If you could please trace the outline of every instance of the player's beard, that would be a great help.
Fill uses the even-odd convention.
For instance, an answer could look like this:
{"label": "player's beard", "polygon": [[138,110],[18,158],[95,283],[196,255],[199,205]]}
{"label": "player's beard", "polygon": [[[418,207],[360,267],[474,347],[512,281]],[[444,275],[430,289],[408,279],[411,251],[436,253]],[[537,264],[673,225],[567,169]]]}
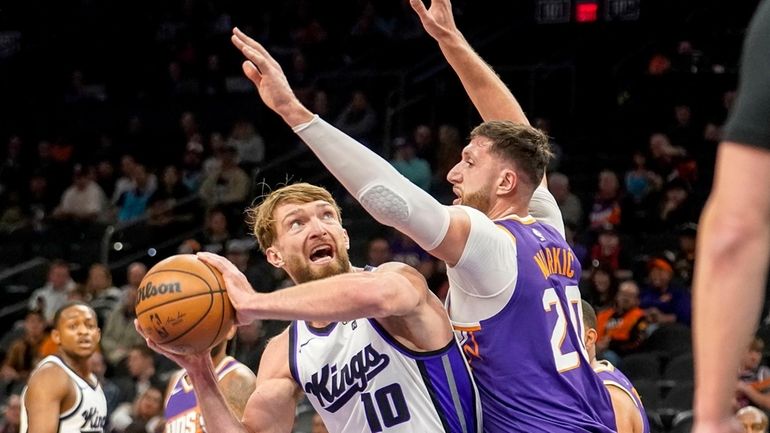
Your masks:
{"label": "player's beard", "polygon": [[305,282],[317,280],[340,274],[345,273],[350,271],[350,265],[348,253],[345,248],[338,245],[334,259],[323,267],[314,267],[306,264],[297,256],[287,258],[287,268],[292,270],[291,274],[294,278],[297,285]]}
{"label": "player's beard", "polygon": [[491,201],[489,197],[489,194],[484,192],[489,190],[491,188],[487,187],[488,188],[482,188],[473,192],[470,192],[462,196],[461,204],[467,206],[474,208],[485,214],[488,212],[491,206]]}

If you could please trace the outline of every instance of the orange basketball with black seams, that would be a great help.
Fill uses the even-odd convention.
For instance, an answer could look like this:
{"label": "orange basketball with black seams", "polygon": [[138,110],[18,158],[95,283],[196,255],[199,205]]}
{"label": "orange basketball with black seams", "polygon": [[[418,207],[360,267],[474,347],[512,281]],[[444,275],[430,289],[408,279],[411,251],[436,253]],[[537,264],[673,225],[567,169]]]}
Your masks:
{"label": "orange basketball with black seams", "polygon": [[208,350],[223,340],[234,322],[235,314],[226,292],[223,278],[219,271],[199,260],[195,255],[185,254],[170,257],[154,265],[141,282],[137,295],[136,316],[147,337],[167,350],[180,354],[200,353]]}

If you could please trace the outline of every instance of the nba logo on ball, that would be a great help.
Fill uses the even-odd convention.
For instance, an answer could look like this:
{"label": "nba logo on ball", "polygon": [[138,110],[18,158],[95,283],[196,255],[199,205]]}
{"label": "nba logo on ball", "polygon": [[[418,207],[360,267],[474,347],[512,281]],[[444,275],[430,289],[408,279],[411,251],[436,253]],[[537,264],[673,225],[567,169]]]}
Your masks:
{"label": "nba logo on ball", "polygon": [[219,271],[197,259],[195,255],[185,254],[170,257],[153,266],[142,281],[137,294],[136,314],[140,325],[149,339],[171,352],[182,354],[197,353],[207,351],[223,340],[234,322],[234,312],[226,293],[223,279]]}

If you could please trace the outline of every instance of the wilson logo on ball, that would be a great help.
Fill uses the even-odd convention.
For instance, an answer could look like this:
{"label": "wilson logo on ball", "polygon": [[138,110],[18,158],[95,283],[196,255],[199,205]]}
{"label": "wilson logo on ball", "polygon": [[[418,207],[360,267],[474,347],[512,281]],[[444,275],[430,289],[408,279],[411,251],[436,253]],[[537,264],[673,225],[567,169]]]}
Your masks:
{"label": "wilson logo on ball", "polygon": [[140,302],[148,299],[153,297],[157,295],[161,295],[169,293],[180,293],[181,291],[180,283],[176,282],[177,283],[161,284],[157,286],[148,281],[147,285],[138,289],[138,301]]}

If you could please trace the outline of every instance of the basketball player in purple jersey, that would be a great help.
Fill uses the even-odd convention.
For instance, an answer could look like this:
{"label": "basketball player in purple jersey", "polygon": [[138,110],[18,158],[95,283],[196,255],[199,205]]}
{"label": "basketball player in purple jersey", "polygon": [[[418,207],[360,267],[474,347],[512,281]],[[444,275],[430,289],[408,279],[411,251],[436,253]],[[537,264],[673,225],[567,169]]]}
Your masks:
{"label": "basketball player in purple jersey", "polygon": [[[411,2],[427,29],[436,38],[486,122],[475,129],[459,163],[447,175],[457,197],[453,206],[444,206],[403,177],[383,159],[306,109],[294,96],[279,65],[262,46],[235,28],[232,40],[248,60],[243,64],[244,73],[255,83],[262,100],[296,132],[343,185],[379,222],[394,227],[412,238],[425,250],[446,262],[450,285],[447,305],[454,327],[459,332],[480,392],[486,433],[539,433],[612,432],[616,426],[608,393],[591,368],[581,336],[579,279],[581,268],[564,238],[559,208],[545,187],[543,174],[550,155],[547,136],[530,126],[518,103],[495,73],[475,54],[454,25],[448,0],[440,0],[427,11],[419,0]],[[546,216],[549,223],[539,222],[527,211],[531,201],[535,215]]]}
{"label": "basketball player in purple jersey", "polygon": [[[246,404],[256,385],[256,376],[248,367],[226,354],[227,343],[235,336],[236,328],[232,327],[224,341],[211,349],[211,357],[215,375],[229,408],[235,416],[240,418],[243,414]],[[192,384],[185,370],[180,370],[169,382],[164,408],[164,417],[166,421],[165,433],[206,433],[205,421],[202,416]]]}
{"label": "basketball player in purple jersey", "polygon": [[639,395],[630,380],[619,370],[606,360],[596,360],[596,343],[598,336],[596,329],[597,321],[595,310],[589,303],[583,300],[582,305],[584,333],[585,343],[593,369],[605,385],[610,395],[615,416],[618,433],[650,433],[649,421]]}

